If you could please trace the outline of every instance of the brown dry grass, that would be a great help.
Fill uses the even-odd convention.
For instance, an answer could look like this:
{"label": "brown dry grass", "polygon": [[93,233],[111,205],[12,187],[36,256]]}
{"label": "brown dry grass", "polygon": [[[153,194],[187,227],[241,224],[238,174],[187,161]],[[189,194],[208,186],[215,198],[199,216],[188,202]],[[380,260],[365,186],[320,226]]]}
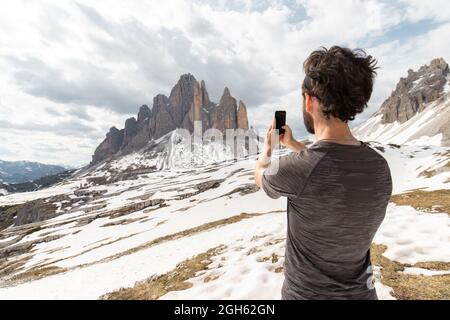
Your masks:
{"label": "brown dry grass", "polygon": [[[450,169],[450,159],[447,163],[434,170],[426,170],[420,173],[419,176],[420,177],[430,178],[438,174],[449,171]],[[449,159],[450,157],[450,152],[448,152],[441,155],[448,157]]]}
{"label": "brown dry grass", "polygon": [[[122,288],[114,292],[106,294],[99,299],[108,300],[155,300],[168,293],[168,292],[185,290],[192,287],[192,283],[188,282],[188,280],[196,276],[196,273],[207,269],[212,262],[212,257],[213,257],[221,253],[225,248],[223,245],[209,250],[206,252],[195,256],[182,262],[176,266],[176,268],[165,274],[154,276],[146,280],[136,283],[132,288]],[[215,280],[211,278],[207,281]]]}
{"label": "brown dry grass", "polygon": [[13,276],[11,279],[14,283],[19,283],[37,280],[45,277],[65,272],[67,271],[67,269],[55,266],[47,266],[45,267],[36,267],[26,271]]}
{"label": "brown dry grass", "polygon": [[[450,299],[450,274],[444,275],[427,276],[419,275],[412,275],[401,273],[405,268],[411,266],[387,259],[383,254],[387,248],[385,245],[372,244],[371,253],[371,258],[373,264],[381,267],[381,282],[393,289],[393,296],[402,300],[446,300]],[[427,267],[427,269],[441,270],[449,267],[449,263],[435,262],[421,262],[412,266],[415,267]]]}
{"label": "brown dry grass", "polygon": [[411,206],[420,211],[431,213],[446,213],[450,215],[450,190],[439,190],[431,191],[415,190],[403,194],[393,195],[390,201],[398,205],[407,205]]}
{"label": "brown dry grass", "polygon": [[426,269],[431,270],[450,270],[450,262],[443,262],[431,261],[429,262],[420,262],[415,264],[414,267]]}

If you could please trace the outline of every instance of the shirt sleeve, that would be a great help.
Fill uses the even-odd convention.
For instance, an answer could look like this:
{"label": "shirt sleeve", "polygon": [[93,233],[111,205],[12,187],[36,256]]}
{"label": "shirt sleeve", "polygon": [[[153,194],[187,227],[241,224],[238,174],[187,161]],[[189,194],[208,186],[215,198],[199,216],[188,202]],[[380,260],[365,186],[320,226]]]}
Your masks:
{"label": "shirt sleeve", "polygon": [[262,176],[262,188],[264,191],[270,198],[275,199],[282,197],[292,198],[293,197],[298,197],[303,190],[307,182],[312,171],[320,159],[317,155],[312,154],[306,148],[298,153],[292,153],[274,160],[269,168],[265,170]]}

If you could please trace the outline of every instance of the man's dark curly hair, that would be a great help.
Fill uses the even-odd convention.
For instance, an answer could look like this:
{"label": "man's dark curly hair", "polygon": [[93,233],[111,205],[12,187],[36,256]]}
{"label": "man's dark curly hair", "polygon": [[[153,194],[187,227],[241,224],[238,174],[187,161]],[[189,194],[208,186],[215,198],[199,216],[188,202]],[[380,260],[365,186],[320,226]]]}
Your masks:
{"label": "man's dark curly hair", "polygon": [[377,67],[377,61],[371,56],[366,54],[365,50],[359,49],[352,50],[333,45],[330,49],[322,48],[313,52],[307,59],[303,65],[306,76],[302,86],[303,94],[306,93],[317,98],[321,104],[323,113],[328,119],[332,116],[346,122],[354,120],[356,115],[362,112],[366,108],[372,94]]}

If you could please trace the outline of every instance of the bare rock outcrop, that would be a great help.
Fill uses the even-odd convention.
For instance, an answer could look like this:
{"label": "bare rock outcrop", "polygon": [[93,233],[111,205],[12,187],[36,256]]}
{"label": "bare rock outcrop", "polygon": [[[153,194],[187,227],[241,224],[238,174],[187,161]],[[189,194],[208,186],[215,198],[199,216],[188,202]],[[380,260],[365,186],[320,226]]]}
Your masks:
{"label": "bare rock outcrop", "polygon": [[138,133],[138,129],[139,129],[137,120],[133,117],[126,120],[125,125],[124,131],[123,144],[125,146],[129,144],[136,135]]}
{"label": "bare rock outcrop", "polygon": [[241,101],[239,101],[239,105],[237,113],[237,125],[238,129],[248,130],[249,128],[248,118],[247,113],[247,109],[245,104]]}
{"label": "bare rock outcrop", "polygon": [[137,121],[139,124],[143,124],[146,121],[151,118],[151,109],[146,105],[142,105],[139,110],[138,115]]}
{"label": "bare rock outcrop", "polygon": [[115,127],[112,127],[106,136],[105,140],[97,147],[93,156],[92,164],[98,163],[110,157],[119,151],[123,143],[124,134],[124,130],[119,130]]}
{"label": "bare rock outcrop", "polygon": [[438,58],[431,61],[429,65],[422,66],[418,71],[409,70],[407,78],[401,78],[392,94],[382,105],[377,115],[382,114],[382,123],[391,123],[396,122],[403,123],[409,120],[417,113],[421,112],[429,103],[434,101],[441,97],[445,86],[448,81],[449,67],[443,58]]}

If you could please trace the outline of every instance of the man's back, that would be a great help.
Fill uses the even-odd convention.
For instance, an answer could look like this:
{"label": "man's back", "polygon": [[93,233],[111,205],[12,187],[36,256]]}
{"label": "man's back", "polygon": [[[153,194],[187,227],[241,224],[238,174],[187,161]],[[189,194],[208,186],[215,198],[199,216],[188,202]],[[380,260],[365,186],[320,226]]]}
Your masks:
{"label": "man's back", "polygon": [[392,183],[389,167],[384,158],[364,143],[360,146],[338,144],[325,141],[319,141],[308,148],[280,159],[278,172],[274,175],[264,174],[262,181],[263,188],[270,197],[286,196],[288,200],[288,225],[285,267],[285,282],[282,293],[284,299],[376,299],[375,290],[370,290],[370,245],[377,230],[384,218],[388,202],[392,192]]}

